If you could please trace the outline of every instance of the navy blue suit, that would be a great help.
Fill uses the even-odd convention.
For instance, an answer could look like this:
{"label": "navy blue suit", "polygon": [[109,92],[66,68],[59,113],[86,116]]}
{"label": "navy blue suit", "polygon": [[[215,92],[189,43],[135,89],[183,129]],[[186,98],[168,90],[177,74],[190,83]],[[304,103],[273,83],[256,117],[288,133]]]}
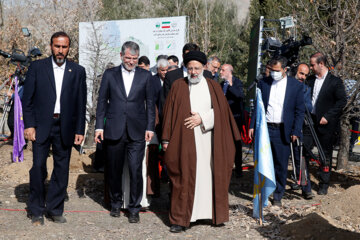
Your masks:
{"label": "navy blue suit", "polygon": [[[226,97],[231,110],[235,120],[240,131],[242,129],[243,119],[243,101],[244,95],[243,88],[243,84],[239,79],[234,76],[232,78],[232,86],[229,85],[225,94],[225,98]],[[242,172],[242,148],[241,139],[240,141],[236,141],[235,170],[237,174],[241,174]],[[220,83],[221,87],[223,88],[225,81],[224,81]]]}
{"label": "navy blue suit", "polygon": [[[304,117],[304,96],[303,85],[295,79],[291,77],[287,77],[287,82],[283,108],[283,122],[280,126],[268,125],[270,140],[274,163],[276,183],[276,189],[274,192],[274,200],[280,201],[285,191],[288,161],[290,153],[290,138],[292,134],[300,138]],[[274,80],[271,77],[267,77],[259,82],[258,87],[262,93],[262,97],[265,109],[266,113],[269,101],[271,86]],[[250,128],[254,128],[255,118],[251,118]]]}
{"label": "navy blue suit", "polygon": [[[36,132],[36,139],[33,143],[33,165],[30,171],[30,193],[28,207],[31,213],[36,216],[42,215],[46,209],[47,213],[55,216],[62,215],[64,206],[64,199],[68,182],[69,164],[72,144],[74,143],[75,134],[84,135],[85,123],[86,99],[86,78],[85,69],[79,65],[67,60],[62,85],[60,103],[60,118],[54,118],[54,111],[56,99],[56,90],[55,79],[51,57],[33,62],[29,68],[26,77],[22,102],[25,128],[35,128]],[[54,170],[50,182],[47,198],[45,204],[44,189],[44,181],[47,175],[46,162],[49,153],[50,145],[52,145],[52,149],[54,161]]]}
{"label": "navy blue suit", "polygon": [[[139,213],[141,206],[140,204],[143,190],[142,169],[142,160],[144,155],[145,145],[145,130],[154,131],[155,122],[154,92],[151,86],[151,73],[136,66],[133,82],[128,96],[127,97],[121,71],[122,65],[105,71],[102,80],[99,93],[96,117],[96,129],[104,129],[105,147],[107,166],[108,181],[110,188],[110,199],[112,208],[120,208],[123,202],[122,189],[122,173],[124,161],[126,158],[129,166],[130,180],[130,201],[128,206],[130,213]],[[104,118],[106,118],[106,122],[104,125]]]}

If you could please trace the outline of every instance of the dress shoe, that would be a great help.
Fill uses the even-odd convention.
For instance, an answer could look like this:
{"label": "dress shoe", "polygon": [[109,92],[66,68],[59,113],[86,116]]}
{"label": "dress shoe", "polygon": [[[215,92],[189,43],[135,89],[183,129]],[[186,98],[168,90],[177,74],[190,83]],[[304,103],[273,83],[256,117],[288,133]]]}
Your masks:
{"label": "dress shoe", "polygon": [[140,213],[130,213],[128,219],[129,223],[138,223],[140,221],[139,214]]}
{"label": "dress shoe", "polygon": [[296,183],[294,183],[290,185],[291,189],[294,190],[298,190],[302,187]]}
{"label": "dress shoe", "polygon": [[314,196],[312,192],[311,191],[309,192],[303,192],[302,194],[304,198],[304,199],[308,200],[313,199]]}
{"label": "dress shoe", "polygon": [[37,226],[44,225],[44,217],[42,216],[31,216],[31,221],[33,226]]}
{"label": "dress shoe", "polygon": [[185,228],[179,225],[174,225],[176,224],[172,225],[171,224],[170,231],[170,232],[175,233],[179,233],[185,230]]}
{"label": "dress shoe", "polygon": [[110,216],[115,217],[120,217],[120,208],[112,208],[110,214]]}
{"label": "dress shoe", "polygon": [[61,215],[57,216],[47,215],[46,217],[50,220],[54,222],[55,223],[65,223],[67,222],[66,218]]}
{"label": "dress shoe", "polygon": [[275,206],[281,207],[282,205],[281,200],[273,200],[273,201],[272,205]]}
{"label": "dress shoe", "polygon": [[328,190],[326,189],[328,188],[320,188],[317,193],[319,195],[327,195]]}
{"label": "dress shoe", "polygon": [[69,200],[69,196],[67,192],[64,198],[64,202],[68,202]]}

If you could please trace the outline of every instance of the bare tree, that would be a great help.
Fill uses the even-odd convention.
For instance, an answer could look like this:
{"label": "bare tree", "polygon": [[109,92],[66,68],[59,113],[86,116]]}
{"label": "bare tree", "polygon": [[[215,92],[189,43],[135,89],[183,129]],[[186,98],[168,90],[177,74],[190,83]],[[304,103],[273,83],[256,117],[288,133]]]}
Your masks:
{"label": "bare tree", "polygon": [[95,26],[94,22],[91,22],[91,32],[90,36],[87,41],[87,46],[84,52],[88,59],[88,69],[86,69],[87,73],[88,96],[88,100],[90,99],[92,100],[87,102],[87,121],[88,125],[85,142],[85,146],[89,147],[93,146],[94,142],[95,125],[96,117],[96,112],[98,96],[98,92],[101,84],[102,75],[109,63],[108,60],[109,58],[108,51],[109,53],[108,44],[102,37],[101,34],[101,27]]}
{"label": "bare tree", "polygon": [[[348,79],[354,79],[359,81],[359,70],[360,48],[359,44],[360,36],[360,0],[319,0],[315,1],[301,0],[295,2],[287,0],[287,4],[294,9],[293,13],[297,18],[301,31],[310,35],[313,40],[313,45],[316,50],[323,53],[327,56],[330,68],[334,75],[341,77],[343,80]],[[360,95],[360,84],[357,83],[354,88],[341,117],[340,147],[337,160],[337,169],[341,169],[346,168],[349,156],[350,118],[360,116],[359,112],[354,111],[358,106]]]}

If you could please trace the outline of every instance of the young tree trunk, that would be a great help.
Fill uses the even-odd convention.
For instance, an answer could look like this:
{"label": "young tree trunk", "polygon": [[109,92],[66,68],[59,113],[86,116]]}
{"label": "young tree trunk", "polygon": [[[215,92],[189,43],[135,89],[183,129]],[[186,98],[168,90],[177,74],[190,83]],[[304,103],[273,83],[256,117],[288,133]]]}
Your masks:
{"label": "young tree trunk", "polygon": [[341,118],[340,125],[341,132],[340,133],[340,143],[339,150],[337,158],[337,170],[342,169],[346,169],[347,167],[349,157],[350,137],[351,134],[349,130],[350,128],[350,123],[348,119],[346,118]]}
{"label": "young tree trunk", "polygon": [[84,145],[85,146],[89,148],[93,146],[95,144],[94,141],[95,125],[95,118],[94,116],[90,116],[90,120],[88,124],[88,128],[87,130],[86,137]]}

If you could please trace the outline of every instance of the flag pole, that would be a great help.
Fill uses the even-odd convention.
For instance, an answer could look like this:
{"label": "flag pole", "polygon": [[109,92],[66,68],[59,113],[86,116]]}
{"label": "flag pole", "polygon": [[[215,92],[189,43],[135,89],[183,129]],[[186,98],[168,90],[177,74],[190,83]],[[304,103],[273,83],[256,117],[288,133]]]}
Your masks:
{"label": "flag pole", "polygon": [[262,216],[262,192],[261,194],[262,189],[261,184],[262,180],[261,182],[261,175],[262,174],[258,173],[259,177],[259,192],[258,190],[259,198],[258,196],[259,204],[259,223],[261,227],[263,225]]}

